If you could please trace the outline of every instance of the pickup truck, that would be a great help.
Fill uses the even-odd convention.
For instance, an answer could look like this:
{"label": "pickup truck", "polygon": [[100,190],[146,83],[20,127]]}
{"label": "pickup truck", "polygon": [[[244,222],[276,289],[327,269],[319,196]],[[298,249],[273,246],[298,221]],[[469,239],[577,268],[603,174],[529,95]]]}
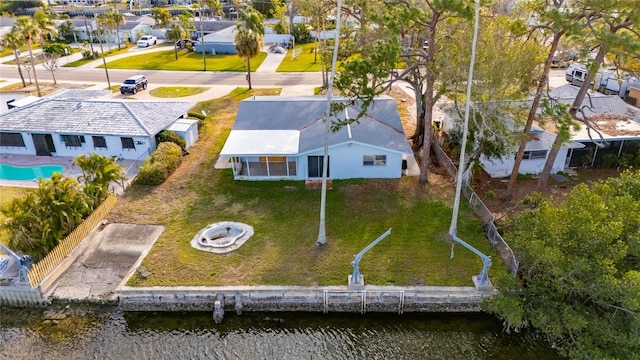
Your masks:
{"label": "pickup truck", "polygon": [[137,46],[140,47],[147,47],[153,45],[155,45],[157,41],[157,39],[155,36],[149,35],[143,35],[137,42]]}

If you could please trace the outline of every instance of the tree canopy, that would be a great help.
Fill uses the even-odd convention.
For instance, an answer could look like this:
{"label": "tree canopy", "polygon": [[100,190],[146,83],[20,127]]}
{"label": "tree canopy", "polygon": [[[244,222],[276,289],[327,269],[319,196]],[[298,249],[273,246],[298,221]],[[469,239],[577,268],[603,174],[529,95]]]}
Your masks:
{"label": "tree canopy", "polygon": [[500,294],[487,300],[483,308],[501,317],[509,329],[518,329],[531,326],[539,330],[563,355],[579,359],[633,359],[640,354],[640,203],[640,171],[622,173],[621,177],[599,182],[590,188],[585,184],[575,187],[566,202],[559,205],[532,197],[529,202],[534,205],[531,210],[515,218],[507,225],[505,235],[520,261],[519,276],[515,279],[509,276],[494,278],[494,282],[501,290]]}

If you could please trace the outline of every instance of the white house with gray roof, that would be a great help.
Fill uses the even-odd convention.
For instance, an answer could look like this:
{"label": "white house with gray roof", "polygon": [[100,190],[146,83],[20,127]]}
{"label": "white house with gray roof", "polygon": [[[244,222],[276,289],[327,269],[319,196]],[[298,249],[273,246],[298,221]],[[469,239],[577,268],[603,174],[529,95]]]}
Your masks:
{"label": "white house with gray roof", "polygon": [[[322,177],[325,127],[323,120],[327,103],[324,96],[281,97],[277,96],[263,96],[244,100],[240,104],[233,128],[220,154],[231,161],[235,180],[304,180]],[[329,159],[328,174],[331,179],[366,178],[401,178],[404,160],[414,155],[405,136],[395,100],[387,95],[377,98],[358,122],[343,127],[329,134]],[[361,109],[355,104],[336,114],[339,119],[355,118]],[[347,100],[333,99],[338,102]]]}
{"label": "white house with gray roof", "polygon": [[[46,98],[37,102],[0,114],[0,154],[13,154],[74,157],[83,154],[93,153],[132,160],[142,160],[151,154],[156,148],[155,136],[172,125],[180,119],[187,117],[187,112],[196,104],[189,102],[112,101],[104,100],[82,100],[58,98]],[[197,127],[195,120],[192,126]]]}
{"label": "white house with gray roof", "polygon": [[[584,115],[598,128],[598,132],[593,130],[589,131],[583,123],[579,123],[580,129],[571,133],[571,139],[561,147],[552,168],[552,173],[563,171],[568,168],[574,168],[584,166],[601,166],[607,161],[614,161],[610,158],[621,158],[625,153],[634,156],[640,152],[640,110],[627,104],[619,97],[615,95],[605,95],[600,93],[589,91],[582,104],[582,113],[577,114],[580,118]],[[530,132],[523,159],[519,169],[519,174],[540,174],[557,135],[534,125]],[[491,159],[481,156],[480,163],[484,170],[492,177],[496,178],[509,176],[512,171],[517,148],[514,148],[512,154],[498,159]],[[549,93],[550,97],[561,103],[571,105],[574,100],[579,88],[572,85],[565,85],[554,89]],[[462,121],[451,108],[444,108],[443,128],[447,133]]]}

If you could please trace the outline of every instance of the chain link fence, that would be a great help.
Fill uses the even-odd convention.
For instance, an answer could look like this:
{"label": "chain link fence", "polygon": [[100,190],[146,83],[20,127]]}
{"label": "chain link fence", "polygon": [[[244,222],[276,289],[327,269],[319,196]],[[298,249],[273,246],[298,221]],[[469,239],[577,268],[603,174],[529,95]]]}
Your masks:
{"label": "chain link fence", "polygon": [[[471,208],[475,215],[479,217],[485,228],[489,241],[496,250],[509,270],[514,276],[517,274],[519,263],[513,252],[504,239],[499,233],[495,224],[495,218],[492,213],[473,190],[468,183],[464,182],[461,191],[463,195],[468,201]],[[439,162],[446,170],[449,175],[455,178],[457,173],[457,168],[441,147],[436,140],[432,142],[435,155]]]}

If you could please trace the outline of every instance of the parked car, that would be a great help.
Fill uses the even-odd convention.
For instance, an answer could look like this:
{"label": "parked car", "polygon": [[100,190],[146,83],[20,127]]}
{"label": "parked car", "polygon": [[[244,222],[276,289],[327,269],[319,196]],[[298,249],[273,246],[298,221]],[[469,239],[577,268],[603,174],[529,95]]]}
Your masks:
{"label": "parked car", "polygon": [[155,36],[149,35],[144,35],[146,36],[142,36],[137,42],[138,47],[147,47],[153,45],[155,45],[157,43],[157,39]]}
{"label": "parked car", "polygon": [[136,75],[126,79],[119,87],[121,94],[129,93],[136,94],[138,90],[142,90],[147,89],[148,81],[144,75]]}
{"label": "parked car", "polygon": [[[189,47],[189,44],[191,44],[191,47],[195,47],[196,44],[199,44],[199,41],[197,41],[189,39],[183,39],[185,40],[180,40],[176,41],[176,47],[179,49],[185,48]],[[183,45],[184,43],[184,47]]]}

